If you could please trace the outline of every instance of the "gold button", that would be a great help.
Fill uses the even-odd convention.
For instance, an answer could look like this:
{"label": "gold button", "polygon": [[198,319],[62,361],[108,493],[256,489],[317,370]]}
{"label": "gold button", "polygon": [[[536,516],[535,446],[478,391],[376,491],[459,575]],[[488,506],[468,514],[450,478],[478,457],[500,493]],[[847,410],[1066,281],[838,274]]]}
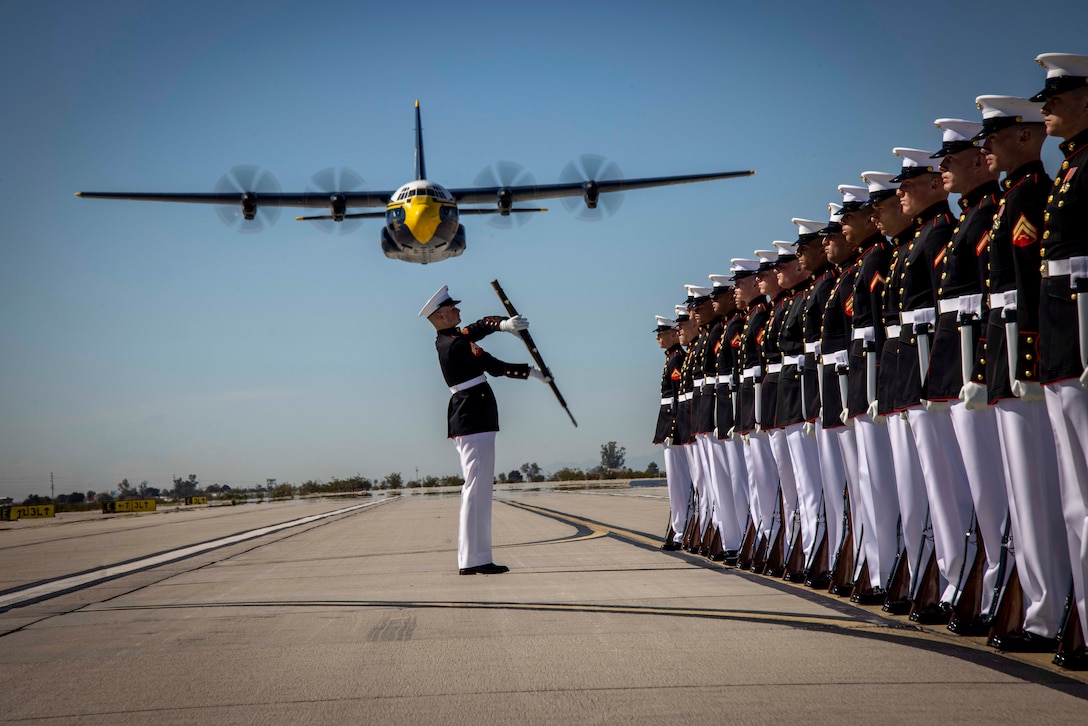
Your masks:
{"label": "gold button", "polygon": [[1050,213],[1049,212],[1045,212],[1044,215],[1044,221],[1049,221],[1050,217]]}
{"label": "gold button", "polygon": [[1045,230],[1044,233],[1043,237],[1044,239],[1048,239],[1050,235],[1050,230]]}
{"label": "gold button", "polygon": [[1033,343],[1033,338],[1029,336],[1029,337],[1026,338],[1026,342],[1030,344]]}
{"label": "gold button", "polygon": [[1064,200],[1060,200],[1057,205],[1059,207],[1057,208],[1062,208],[1064,205]]}
{"label": "gold button", "polygon": [[1029,371],[1024,372],[1025,378],[1029,378],[1032,377],[1032,373]]}
{"label": "gold button", "polygon": [[1064,161],[1063,160],[1062,167],[1061,165],[1062,170],[1066,170],[1069,168],[1069,164],[1068,160]]}
{"label": "gold button", "polygon": [[955,234],[959,232],[959,228],[958,226],[954,228],[953,233]]}
{"label": "gold button", "polygon": [[1025,357],[1025,358],[1027,361],[1031,361],[1033,358],[1034,357],[1030,354],[1026,354]]}
{"label": "gold button", "polygon": [[[985,359],[983,358],[980,359],[980,364],[983,365],[985,365]],[[981,380],[981,375],[980,378]]]}
{"label": "gold button", "polygon": [[916,340],[913,338],[912,337],[909,341],[910,346],[911,345],[915,345],[916,344]]}
{"label": "gold button", "polygon": [[1047,200],[1048,204],[1053,202],[1053,195],[1049,195]]}

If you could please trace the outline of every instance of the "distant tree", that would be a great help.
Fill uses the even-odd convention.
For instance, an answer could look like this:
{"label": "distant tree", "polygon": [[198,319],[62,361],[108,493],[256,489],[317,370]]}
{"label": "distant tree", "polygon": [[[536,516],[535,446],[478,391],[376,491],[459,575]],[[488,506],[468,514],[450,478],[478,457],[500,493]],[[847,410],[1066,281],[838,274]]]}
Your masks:
{"label": "distant tree", "polygon": [[585,480],[587,477],[584,471],[576,468],[564,467],[551,474],[549,478],[552,481],[570,481]]}
{"label": "distant tree", "polygon": [[113,501],[114,498],[108,493],[103,492],[99,493],[95,496],[95,502],[99,503]]}
{"label": "distant tree", "polygon": [[142,498],[157,498],[161,496],[161,490],[156,487],[147,487],[141,495]]}
{"label": "distant tree", "polygon": [[86,495],[81,492],[74,492],[68,495],[68,502],[74,504],[83,503],[86,499]]}
{"label": "distant tree", "polygon": [[52,502],[51,498],[31,493],[21,504],[28,506],[44,504],[48,504]]}
{"label": "distant tree", "polygon": [[130,498],[134,495],[133,488],[126,477],[117,485],[118,499],[123,499]]}
{"label": "distant tree", "polygon": [[85,494],[84,502],[93,502],[97,501],[96,496],[97,498],[97,493],[93,490],[88,490]]}
{"label": "distant tree", "polygon": [[403,485],[403,480],[401,474],[396,472],[386,475],[381,482],[381,489],[400,489]]}
{"label": "distant tree", "polygon": [[521,473],[524,475],[525,479],[531,482],[537,482],[544,481],[544,477],[538,464],[534,462],[523,464],[520,468]]}
{"label": "distant tree", "polygon": [[190,474],[187,479],[177,478],[173,480],[174,485],[173,494],[178,499],[195,495],[199,490],[199,484],[196,475]]}
{"label": "distant tree", "polygon": [[295,487],[289,483],[276,484],[271,493],[271,497],[275,499],[293,499],[295,492]]}
{"label": "distant tree", "polygon": [[525,480],[521,472],[517,470],[512,470],[507,474],[505,476],[505,480],[509,482],[521,482]]}
{"label": "distant tree", "polygon": [[657,476],[660,472],[659,468],[656,462],[651,461],[647,466],[645,471],[647,475],[653,476]]}
{"label": "distant tree", "polygon": [[620,469],[624,467],[626,450],[625,447],[619,447],[615,441],[611,441],[606,444],[602,445],[600,450],[601,458],[601,467],[608,469]]}

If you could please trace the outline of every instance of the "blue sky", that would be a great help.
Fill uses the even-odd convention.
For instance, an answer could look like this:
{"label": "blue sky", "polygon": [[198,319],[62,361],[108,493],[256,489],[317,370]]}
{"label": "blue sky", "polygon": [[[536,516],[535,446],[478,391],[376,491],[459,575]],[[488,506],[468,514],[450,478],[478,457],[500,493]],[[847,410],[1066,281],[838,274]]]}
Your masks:
{"label": "blue sky", "polygon": [[[654,318],[682,300],[682,286],[728,270],[728,259],[794,236],[790,217],[823,217],[839,183],[856,183],[863,169],[895,169],[894,146],[939,147],[936,117],[978,118],[972,99],[981,94],[1030,95],[1043,85],[1038,52],[1081,52],[1088,12],[1082,3],[1056,2],[1027,18],[990,3],[875,3],[635,2],[431,5],[337,2],[45,2],[0,4],[0,76],[3,86],[0,191],[8,206],[0,223],[0,494],[48,493],[52,471],[58,492],[112,489],[121,478],[166,486],[174,475],[234,485],[351,476],[453,474],[459,464],[445,433],[446,394],[435,358],[432,329],[415,314],[439,285],[449,284],[468,320],[502,311],[488,281],[498,278],[522,311],[580,426],[573,428],[545,385],[500,380],[499,470],[535,461],[545,470],[598,464],[600,444],[616,440],[639,467],[659,455],[650,444],[662,358],[651,333]],[[347,235],[330,235],[285,213],[268,232],[241,235],[222,224],[212,208],[76,199],[75,191],[207,191],[234,165],[255,164],[271,170],[285,189],[300,191],[325,166],[350,166],[374,188],[394,189],[413,173],[413,102],[422,106],[429,177],[447,187],[470,186],[481,168],[500,160],[518,161],[543,182],[556,181],[564,164],[584,153],[604,154],[632,177],[755,168],[752,178],[628,193],[617,215],[598,223],[578,222],[557,202],[523,226],[498,230],[479,217],[467,219],[468,249],[460,258],[424,267],[384,258],[376,220]],[[495,334],[484,347],[506,361],[529,360],[520,340]],[[1051,140],[1044,157],[1052,170],[1060,155]]]}

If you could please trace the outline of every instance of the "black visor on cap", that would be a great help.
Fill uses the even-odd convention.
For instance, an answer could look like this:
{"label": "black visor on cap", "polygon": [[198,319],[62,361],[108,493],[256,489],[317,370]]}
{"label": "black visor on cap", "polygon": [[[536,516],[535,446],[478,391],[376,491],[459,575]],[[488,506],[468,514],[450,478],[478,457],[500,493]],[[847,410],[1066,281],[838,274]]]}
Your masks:
{"label": "black visor on cap", "polygon": [[1072,90],[1088,86],[1088,77],[1068,76],[1057,76],[1059,77],[1048,78],[1044,89],[1030,98],[1029,100],[1033,102],[1042,102],[1047,100],[1051,97]]}
{"label": "black visor on cap", "polygon": [[932,154],[930,158],[940,158],[972,148],[978,148],[978,144],[976,140],[963,140],[947,142],[943,142],[940,150]]}
{"label": "black visor on cap", "polygon": [[904,180],[920,176],[924,174],[933,173],[939,173],[938,168],[939,165],[934,165],[933,168],[916,166],[914,167],[904,167],[900,174],[890,180],[893,183],[900,183]]}

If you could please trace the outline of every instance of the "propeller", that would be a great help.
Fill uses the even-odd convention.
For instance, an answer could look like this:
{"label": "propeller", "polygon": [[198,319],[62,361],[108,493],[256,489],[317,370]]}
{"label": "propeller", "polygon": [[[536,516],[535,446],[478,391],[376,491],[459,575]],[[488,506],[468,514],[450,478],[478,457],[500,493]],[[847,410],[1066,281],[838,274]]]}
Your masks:
{"label": "propeller", "polygon": [[[357,191],[365,186],[365,181],[358,173],[348,167],[328,167],[314,174],[307,188],[308,193],[330,197],[330,208],[332,215],[345,214],[342,205],[338,211],[335,207],[343,201],[337,201],[333,196],[338,193]],[[339,222],[329,218],[311,220],[316,227],[327,233],[340,234],[347,234],[358,228],[362,223],[361,219],[348,216]]]}
{"label": "propeller", "polygon": [[[519,164],[509,161],[498,161],[482,169],[476,177],[475,186],[488,187],[536,186],[536,181],[533,175]],[[487,219],[488,224],[494,227],[504,229],[523,225],[533,215],[525,214],[488,214]],[[496,201],[501,208],[503,201],[499,196]],[[506,205],[509,209],[512,200],[507,200]],[[516,208],[511,210],[517,212]]]}
{"label": "propeller", "polygon": [[259,200],[261,194],[279,194],[283,189],[274,176],[268,170],[248,164],[234,167],[221,177],[215,185],[215,192],[222,194],[239,194],[239,205],[216,205],[216,211],[223,223],[235,230],[247,233],[260,232],[274,224],[278,219],[282,209],[277,206],[261,206]]}
{"label": "propeller", "polygon": [[585,191],[582,197],[563,197],[562,201],[567,210],[575,214],[576,218],[581,221],[599,221],[614,214],[623,203],[623,194],[618,192],[597,195],[594,182],[619,180],[623,178],[622,172],[616,163],[602,156],[593,154],[584,154],[567,164],[560,173],[560,183],[582,184]]}

